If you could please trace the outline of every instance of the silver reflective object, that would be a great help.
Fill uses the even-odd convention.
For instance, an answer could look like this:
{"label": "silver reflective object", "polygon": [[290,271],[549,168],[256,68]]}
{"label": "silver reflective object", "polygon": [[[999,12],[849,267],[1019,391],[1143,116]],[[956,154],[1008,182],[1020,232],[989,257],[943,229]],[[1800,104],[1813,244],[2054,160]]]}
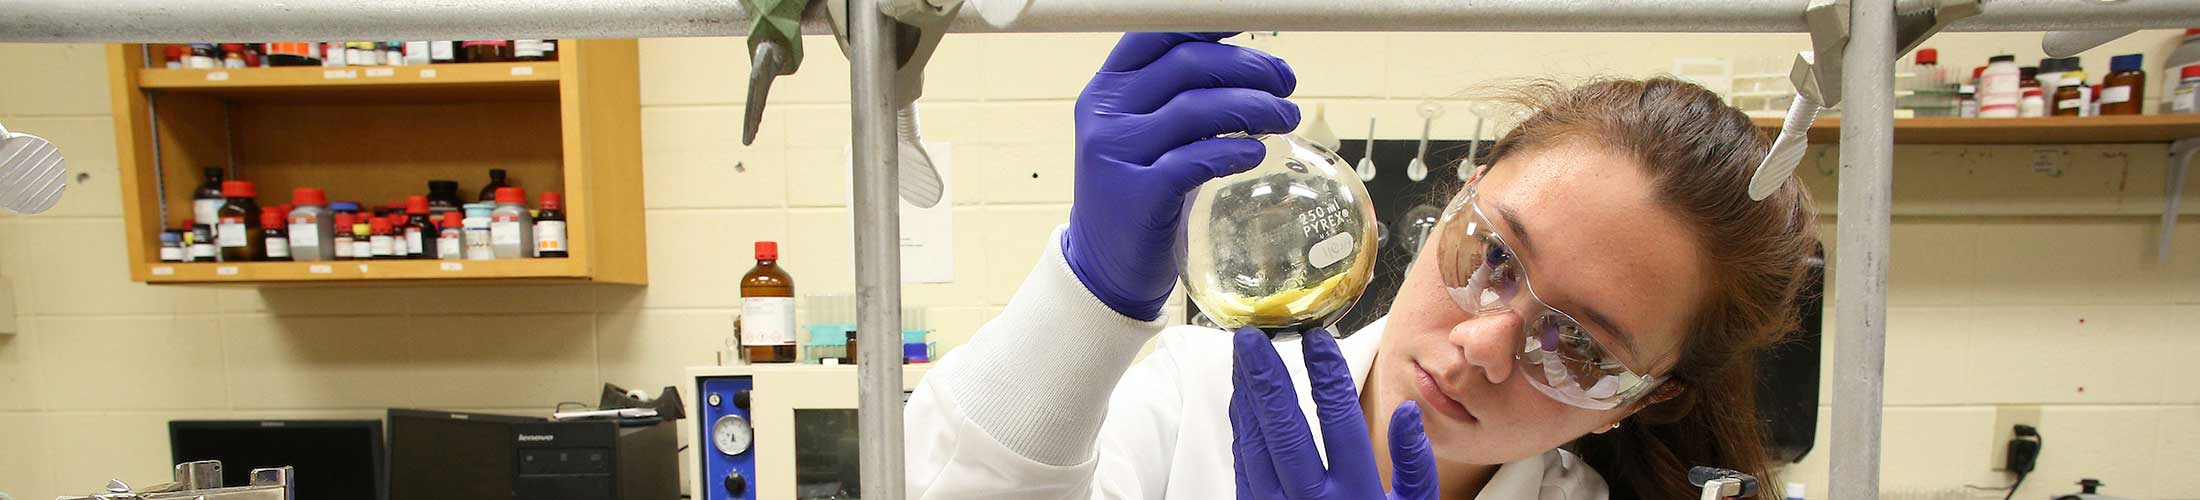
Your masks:
{"label": "silver reflective object", "polygon": [[1271,135],[1260,138],[1267,146],[1267,158],[1252,170],[1207,182],[1189,199],[1184,247],[1177,252],[1185,292],[1214,323],[1223,328],[1256,327],[1274,334],[1329,326],[1339,319],[1366,289],[1372,274],[1380,237],[1373,201],[1351,165],[1325,146],[1291,135]]}
{"label": "silver reflective object", "polygon": [[8,132],[5,128],[0,128],[0,206],[21,214],[34,214],[46,211],[56,204],[65,190],[64,176],[66,167],[63,156],[57,148],[45,139],[29,134]]}

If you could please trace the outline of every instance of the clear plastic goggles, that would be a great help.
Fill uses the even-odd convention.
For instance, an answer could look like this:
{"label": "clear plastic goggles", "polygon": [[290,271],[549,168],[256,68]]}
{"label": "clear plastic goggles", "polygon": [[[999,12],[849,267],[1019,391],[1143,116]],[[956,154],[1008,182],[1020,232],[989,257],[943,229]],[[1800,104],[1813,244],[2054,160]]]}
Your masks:
{"label": "clear plastic goggles", "polygon": [[1613,409],[1632,402],[1649,393],[1662,381],[1659,377],[1641,374],[1622,365],[1614,354],[1583,324],[1539,299],[1531,287],[1525,263],[1496,230],[1477,205],[1476,185],[1472,185],[1448,207],[1436,232],[1442,281],[1452,299],[1462,309],[1480,316],[1510,311],[1521,316],[1523,349],[1515,355],[1516,365],[1533,387],[1559,402],[1592,410]]}

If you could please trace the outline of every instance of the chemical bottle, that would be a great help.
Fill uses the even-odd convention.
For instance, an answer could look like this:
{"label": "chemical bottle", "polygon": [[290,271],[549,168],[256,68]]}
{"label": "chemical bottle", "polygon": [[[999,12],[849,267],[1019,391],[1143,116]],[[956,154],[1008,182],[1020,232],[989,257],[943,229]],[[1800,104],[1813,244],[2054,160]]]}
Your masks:
{"label": "chemical bottle", "polygon": [[541,61],[546,59],[547,41],[539,39],[518,39],[513,41],[513,49],[514,59],[520,61]]}
{"label": "chemical bottle", "polygon": [[369,246],[372,259],[382,260],[402,258],[402,254],[398,252],[393,234],[393,228],[388,218],[373,218],[370,224]]}
{"label": "chemical bottle", "polygon": [[457,62],[458,49],[455,41],[429,41],[428,46],[430,63],[435,64],[440,64]]}
{"label": "chemical bottle", "polygon": [[370,260],[378,257],[373,250],[373,233],[372,229],[373,221],[379,220],[368,214],[361,214],[355,218],[352,227],[353,239],[352,252],[354,260]]}
{"label": "chemical bottle", "polygon": [[1981,76],[1978,84],[1977,95],[1979,106],[1978,116],[1982,118],[2005,118],[2018,116],[2021,93],[2019,84],[2021,75],[2014,61],[2014,56],[2001,55],[1990,58],[1988,69]]}
{"label": "chemical bottle", "polygon": [[2026,66],[2024,67],[2019,67],[2019,85],[2020,91],[2024,88],[2037,88],[2041,85],[2037,79],[2038,67]]}
{"label": "chemical bottle", "polygon": [[2045,116],[2046,107],[2043,92],[2039,87],[2027,87],[2022,89],[2023,96],[2020,102],[2019,116],[2028,118]]}
{"label": "chemical bottle", "polygon": [[561,194],[557,192],[546,192],[541,195],[540,210],[535,214],[534,231],[535,249],[534,256],[540,258],[562,258],[568,256],[566,221],[563,211]]}
{"label": "chemical bottle", "polygon": [[798,360],[795,331],[795,313],[794,284],[790,276],[777,265],[778,249],[775,241],[760,241],[755,243],[756,265],[743,276],[740,286],[742,304],[739,331],[749,364],[792,363]]}
{"label": "chemical bottle", "polygon": [[2171,101],[2172,112],[2181,114],[2200,113],[2200,63],[2182,68],[2180,83],[2175,89]]}
{"label": "chemical bottle", "polygon": [[345,50],[342,43],[338,42],[322,42],[314,44],[321,49],[323,67],[343,67],[347,65]]}
{"label": "chemical bottle", "polygon": [[290,246],[287,227],[283,213],[272,211],[264,211],[261,215],[262,236],[267,257],[263,260],[285,262],[293,260],[290,251]]}
{"label": "chemical bottle", "polygon": [[2068,58],[2044,58],[2040,60],[2035,78],[2040,84],[2044,98],[2048,101],[2049,108],[2053,108],[2053,97],[2065,78],[2065,64]]}
{"label": "chemical bottle", "polygon": [[298,206],[288,212],[288,233],[292,236],[290,240],[290,253],[294,261],[317,261],[334,260],[335,249],[333,212],[326,207],[325,192],[317,188],[303,187],[294,189],[292,202]]}
{"label": "chemical bottle", "polygon": [[159,258],[161,262],[185,262],[187,258],[187,251],[183,242],[183,231],[167,229],[162,231],[160,238],[161,244],[159,252]]}
{"label": "chemical bottle", "polygon": [[465,62],[507,62],[512,60],[514,53],[509,40],[469,40],[461,43],[461,51]]}
{"label": "chemical bottle", "polygon": [[448,212],[443,214],[436,244],[436,255],[443,260],[459,260],[464,258],[464,231],[463,214],[458,212]]}
{"label": "chemical bottle", "polygon": [[1976,98],[1976,94],[1975,85],[1969,84],[1964,84],[1959,86],[1958,95],[1958,117],[1963,118],[1976,118],[1978,114],[1978,102]]}
{"label": "chemical bottle", "polygon": [[184,69],[184,61],[185,47],[180,45],[169,45],[165,47],[164,56],[164,67],[167,69]]}
{"label": "chemical bottle", "polygon": [[224,181],[222,185],[227,202],[219,209],[219,223],[216,227],[215,241],[220,248],[220,259],[224,262],[244,262],[265,259],[267,250],[261,237],[261,211],[254,199],[255,191],[253,183],[246,181]]}
{"label": "chemical bottle", "polygon": [[214,226],[204,224],[194,225],[190,235],[189,256],[191,262],[219,262],[219,250],[214,241]]}
{"label": "chemical bottle", "polygon": [[222,190],[225,177],[223,169],[210,167],[203,169],[205,180],[194,191],[193,198],[193,224],[216,225],[219,221],[218,210],[227,202]]}
{"label": "chemical bottle", "polygon": [[2100,109],[2098,115],[2138,115],[2143,113],[2146,78],[2143,68],[2143,54],[2128,54],[2112,57],[2111,73],[2104,77],[2102,89],[2097,100]]}
{"label": "chemical bottle", "polygon": [[463,203],[458,194],[459,186],[457,181],[449,180],[432,180],[427,182],[429,189],[428,197],[431,218],[440,219],[445,213],[460,212]]}
{"label": "chemical bottle", "polygon": [[437,232],[430,218],[430,208],[428,199],[424,196],[414,195],[408,197],[405,223],[400,230],[406,239],[406,257],[413,259],[432,259],[436,257],[433,251],[437,249],[432,239],[436,238]]}
{"label": "chemical bottle", "polygon": [[222,67],[226,69],[240,69],[250,67],[246,58],[246,52],[244,44],[238,43],[226,43],[221,46],[224,52],[223,62]]}
{"label": "chemical bottle", "polygon": [[496,190],[507,187],[513,187],[508,183],[507,172],[503,169],[490,169],[489,174],[490,180],[481,190],[477,201],[482,202],[496,202]]}
{"label": "chemical bottle", "polygon": [[353,252],[355,248],[355,234],[352,228],[356,220],[354,214],[346,212],[337,212],[332,217],[333,226],[332,231],[332,240],[333,246],[329,253],[332,260],[350,260],[358,258]]}
{"label": "chemical bottle", "polygon": [[491,260],[496,258],[492,244],[491,223],[492,206],[486,204],[477,203],[465,205],[466,216],[462,221],[464,228],[464,252],[466,260]]}
{"label": "chemical bottle", "polygon": [[190,43],[190,57],[186,59],[186,67],[190,69],[215,69],[221,66],[219,50],[214,43]]}
{"label": "chemical bottle", "polygon": [[521,188],[506,187],[498,189],[495,195],[496,204],[490,218],[491,242],[496,259],[509,259],[526,258],[533,255],[534,239],[531,215],[525,205],[527,196]]}
{"label": "chemical bottle", "polygon": [[[2185,78],[2184,68],[2200,67],[2200,29],[2189,29],[2184,32],[2181,44],[2165,58],[2163,71],[2164,79],[2162,88],[2167,90],[2179,88]],[[2174,95],[2166,97],[2162,110],[2172,110],[2175,106]]]}
{"label": "chemical bottle", "polygon": [[2051,116],[2084,116],[2087,108],[2086,96],[2088,92],[2083,71],[2077,70],[2065,71],[2065,79],[2054,96],[2054,109]]}

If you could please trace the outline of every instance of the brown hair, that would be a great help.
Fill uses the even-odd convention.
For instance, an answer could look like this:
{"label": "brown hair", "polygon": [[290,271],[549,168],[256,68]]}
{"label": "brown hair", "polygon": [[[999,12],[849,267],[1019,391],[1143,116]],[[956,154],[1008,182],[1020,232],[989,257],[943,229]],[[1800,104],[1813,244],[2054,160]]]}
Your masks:
{"label": "brown hair", "polygon": [[1769,150],[1770,140],[1741,112],[1725,104],[1719,95],[1694,84],[1666,77],[1646,80],[1600,80],[1568,90],[1549,80],[1519,86],[1511,100],[1535,111],[1493,146],[1483,164],[1492,166],[1506,156],[1579,140],[1632,155],[1648,170],[1658,197],[1691,226],[1706,253],[1711,291],[1694,314],[1678,361],[1668,374],[1670,400],[1650,400],[1618,429],[1577,439],[1570,447],[1608,480],[1614,498],[1693,499],[1699,492],[1684,479],[1690,466],[1711,465],[1756,475],[1764,485],[1775,485],[1755,404],[1755,355],[1796,329],[1798,318],[1794,309],[1815,244],[1811,197],[1794,177],[1761,202],[1748,199],[1749,179]]}

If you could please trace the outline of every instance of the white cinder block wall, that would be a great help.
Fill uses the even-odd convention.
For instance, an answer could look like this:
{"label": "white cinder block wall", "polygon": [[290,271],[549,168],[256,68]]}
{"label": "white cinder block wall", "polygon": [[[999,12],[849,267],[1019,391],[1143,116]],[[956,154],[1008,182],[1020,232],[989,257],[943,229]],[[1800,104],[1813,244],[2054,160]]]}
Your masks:
{"label": "white cinder block wall", "polygon": [[[85,178],[51,214],[0,217],[0,275],[13,279],[21,334],[0,336],[0,490],[25,499],[91,491],[112,476],[139,483],[166,476],[165,420],[181,418],[373,418],[392,405],[544,414],[560,401],[591,401],[601,380],[640,388],[676,384],[682,366],[710,364],[738,309],[734,280],[751,264],[751,241],[780,240],[787,264],[805,294],[852,289],[845,174],[847,69],[829,39],[813,37],[802,73],[779,81],[757,145],[737,144],[747,63],[738,38],[649,40],[641,46],[650,287],[232,288],[151,287],[127,281],[103,49],[88,45],[0,45],[0,57],[37,71],[0,77],[0,121],[58,142]],[[2181,372],[2200,344],[2200,222],[2180,224],[2176,258],[2158,265],[2153,247],[2164,174],[2163,146],[2060,147],[2069,165],[2059,177],[2032,172],[2033,146],[1900,148],[1887,363],[1884,480],[1887,489],[1959,490],[1963,484],[2002,485],[2008,478],[1988,470],[1996,404],[2041,404],[2047,449],[2021,497],[2067,492],[2078,477],[2100,477],[2110,493],[2137,498],[2200,498],[2200,391]],[[1107,35],[959,35],[946,40],[932,64],[923,111],[927,136],[955,148],[955,281],[904,287],[908,304],[925,307],[942,343],[958,344],[1004,305],[1070,203],[1071,102],[1115,38]],[[1472,130],[1458,97],[1494,80],[1522,76],[1652,75],[1678,57],[1773,57],[1805,46],[1802,35],[1338,34],[1283,33],[1244,42],[1284,55],[1299,70],[1301,104],[1323,104],[1338,135],[1359,138],[1372,114],[1384,139],[1418,135],[1417,102],[1438,97],[1452,110],[1435,128],[1439,138],[1465,138]],[[1949,64],[1968,68],[2001,51],[2036,61],[2037,34],[1956,34],[1934,41]],[[2144,52],[2154,65],[2175,45],[2175,33],[2155,30],[2084,55],[2096,76],[2114,53]],[[1817,188],[1831,248],[1836,152],[1825,148],[1801,172]],[[1816,453],[1788,473],[1823,499],[1830,436],[1822,424]],[[2195,176],[2184,207],[2200,211],[2200,176]]]}

